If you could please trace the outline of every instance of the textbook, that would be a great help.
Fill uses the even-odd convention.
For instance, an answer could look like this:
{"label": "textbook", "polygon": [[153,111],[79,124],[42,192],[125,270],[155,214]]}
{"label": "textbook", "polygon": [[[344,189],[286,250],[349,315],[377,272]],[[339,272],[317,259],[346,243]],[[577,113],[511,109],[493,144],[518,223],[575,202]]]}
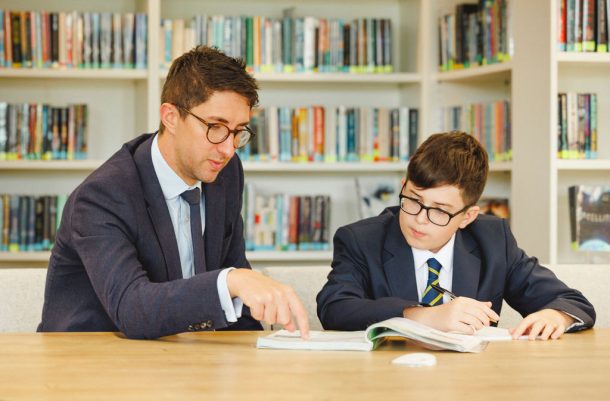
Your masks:
{"label": "textbook", "polygon": [[444,332],[405,318],[395,317],[371,325],[364,331],[354,331],[350,332],[338,331],[310,331],[310,338],[306,340],[301,339],[299,331],[291,333],[286,330],[281,330],[266,336],[259,337],[256,344],[257,348],[289,349],[304,350],[340,350],[371,351],[378,347],[381,342],[390,337],[402,337],[410,340],[426,348],[434,350],[449,350],[461,352],[481,352],[489,344],[485,337]]}

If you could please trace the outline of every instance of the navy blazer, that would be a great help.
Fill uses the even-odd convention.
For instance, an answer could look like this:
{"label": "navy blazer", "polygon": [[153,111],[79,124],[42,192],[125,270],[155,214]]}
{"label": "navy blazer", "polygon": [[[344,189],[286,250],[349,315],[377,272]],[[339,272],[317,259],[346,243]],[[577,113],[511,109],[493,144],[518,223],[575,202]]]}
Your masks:
{"label": "navy blazer", "polygon": [[[406,307],[418,305],[418,297],[413,254],[400,229],[399,220],[399,207],[385,209],[381,215],[354,223],[340,228],[334,236],[334,256],[327,282],[317,297],[317,313],[324,328],[336,330],[363,330],[370,324],[393,317],[401,317]],[[452,293],[482,301],[491,301],[493,310],[500,315],[503,299],[523,316],[547,308],[561,310],[579,318],[585,323],[577,329],[591,328],[595,320],[595,309],[580,292],[569,288],[548,269],[539,265],[537,259],[526,255],[518,246],[505,220],[482,214],[464,229],[457,231],[454,246]]]}
{"label": "navy blazer", "polygon": [[223,267],[251,268],[246,258],[241,213],[243,182],[243,169],[237,154],[219,174],[215,182],[201,185],[205,196],[205,227],[204,242],[206,271],[196,271],[192,278],[183,279],[177,243],[167,206],[152,164],[151,149],[154,134],[145,134],[127,143],[79,185],[67,200],[49,263],[42,319],[37,331],[121,331],[129,338],[154,338],[186,331],[229,329],[257,330],[262,328],[245,307],[243,317],[229,326],[220,304],[217,288],[217,277]]}

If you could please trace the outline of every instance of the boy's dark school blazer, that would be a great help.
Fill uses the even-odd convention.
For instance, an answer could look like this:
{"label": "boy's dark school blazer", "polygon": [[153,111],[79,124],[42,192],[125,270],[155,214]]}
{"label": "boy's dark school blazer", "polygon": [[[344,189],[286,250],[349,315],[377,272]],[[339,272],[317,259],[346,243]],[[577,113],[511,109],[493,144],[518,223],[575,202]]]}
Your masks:
{"label": "boy's dark school blazer", "polygon": [[[317,309],[320,320],[325,329],[340,330],[363,330],[370,324],[393,317],[402,316],[404,308],[418,304],[418,299],[413,254],[400,229],[398,215],[399,207],[385,209],[381,215],[354,223],[340,228],[334,236],[334,256],[327,282],[317,297]],[[590,328],[595,322],[595,309],[579,291],[569,288],[548,269],[539,265],[537,259],[526,255],[518,246],[505,220],[481,214],[476,220],[464,229],[457,231],[455,240],[452,291],[456,295],[492,302],[492,309],[500,315],[503,298],[513,308],[524,316],[545,308],[558,309],[581,319],[585,324],[578,329]]]}
{"label": "boy's dark school blazer", "polygon": [[237,154],[223,169],[214,183],[202,185],[205,196],[205,227],[204,242],[206,271],[196,271],[194,277],[183,280],[176,239],[166,203],[152,164],[151,149],[154,134],[145,134],[127,143],[105,163],[88,177],[70,196],[65,206],[48,268],[42,319],[37,331],[121,331],[129,338],[154,338],[186,331],[229,329],[261,330],[260,324],[249,316],[249,311],[244,306],[244,316],[232,325],[228,324],[220,304],[217,288],[217,278],[221,268],[232,266],[250,268],[245,256],[241,211],[243,182],[243,170]]}

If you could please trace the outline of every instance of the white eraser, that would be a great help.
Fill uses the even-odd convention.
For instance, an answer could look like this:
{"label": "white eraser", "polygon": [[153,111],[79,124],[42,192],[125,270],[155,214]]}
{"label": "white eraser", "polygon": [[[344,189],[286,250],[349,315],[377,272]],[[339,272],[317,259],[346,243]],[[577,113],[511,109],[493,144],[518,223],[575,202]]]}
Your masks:
{"label": "white eraser", "polygon": [[392,364],[396,364],[410,366],[414,367],[427,366],[432,366],[436,365],[436,358],[434,355],[427,353],[413,353],[400,356],[392,360]]}

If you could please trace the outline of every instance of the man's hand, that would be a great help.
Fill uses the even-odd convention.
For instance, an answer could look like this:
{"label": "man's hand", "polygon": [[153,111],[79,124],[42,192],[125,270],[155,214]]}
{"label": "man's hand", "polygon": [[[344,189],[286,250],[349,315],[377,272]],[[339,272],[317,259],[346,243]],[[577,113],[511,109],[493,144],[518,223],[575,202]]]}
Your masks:
{"label": "man's hand", "polygon": [[307,313],[300,300],[292,288],[271,279],[255,271],[248,269],[233,269],[227,275],[227,285],[231,297],[239,297],[250,309],[252,317],[270,324],[280,324],[291,332],[296,330],[297,326],[300,330],[302,338],[309,338],[309,325]]}
{"label": "man's hand", "polygon": [[491,302],[482,302],[466,297],[459,297],[449,302],[431,307],[412,307],[406,308],[403,312],[403,317],[416,321],[445,332],[458,332],[468,334],[474,334],[475,331],[490,325],[490,322],[497,322],[500,318],[491,308]]}
{"label": "man's hand", "polygon": [[573,324],[575,320],[564,312],[552,309],[544,309],[531,314],[524,318],[515,328],[509,329],[513,339],[517,339],[522,335],[527,334],[529,340],[534,340],[538,339],[542,340],[557,339],[565,332],[566,328]]}

